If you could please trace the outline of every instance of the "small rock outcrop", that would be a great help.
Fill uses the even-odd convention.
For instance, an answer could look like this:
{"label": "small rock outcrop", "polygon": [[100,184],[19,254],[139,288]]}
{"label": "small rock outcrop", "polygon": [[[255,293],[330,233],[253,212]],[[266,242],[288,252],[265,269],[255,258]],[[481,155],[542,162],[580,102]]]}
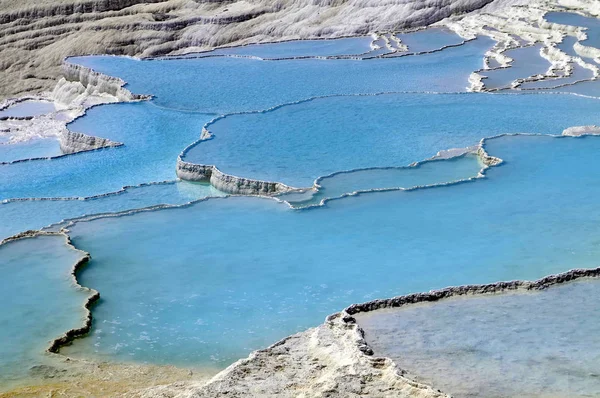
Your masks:
{"label": "small rock outcrop", "polygon": [[70,154],[85,151],[94,150],[103,148],[120,146],[124,144],[118,142],[114,142],[105,138],[90,136],[82,133],[72,132],[65,129],[60,139],[60,149],[65,154]]}
{"label": "small rock outcrop", "polygon": [[570,127],[562,131],[562,136],[578,137],[588,135],[600,135],[600,126],[592,125],[588,125],[584,126],[576,126]]}
{"label": "small rock outcrop", "polygon": [[223,192],[231,194],[250,195],[274,195],[291,191],[295,189],[279,182],[274,182],[255,180],[229,175],[222,172],[213,165],[205,165],[188,162],[179,159],[177,163],[177,176],[183,180],[198,182],[210,182],[214,187]]}

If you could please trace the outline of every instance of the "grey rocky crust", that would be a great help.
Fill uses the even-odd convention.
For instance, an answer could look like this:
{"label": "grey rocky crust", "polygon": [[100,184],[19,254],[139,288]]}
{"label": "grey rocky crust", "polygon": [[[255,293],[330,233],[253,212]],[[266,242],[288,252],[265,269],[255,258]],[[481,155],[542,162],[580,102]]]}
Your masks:
{"label": "grey rocky crust", "polygon": [[61,62],[66,56],[92,54],[110,54],[148,57],[206,49],[224,45],[292,39],[330,38],[428,25],[451,15],[470,11],[488,4],[493,0],[242,0],[60,0],[2,0],[0,12],[0,99],[30,93],[51,90],[61,72]]}
{"label": "grey rocky crust", "polygon": [[183,180],[198,182],[210,182],[210,184],[219,190],[226,193],[244,195],[273,195],[288,192],[295,189],[282,183],[256,180],[233,176],[223,173],[215,165],[206,165],[190,163],[178,159],[177,166],[177,176]]}
{"label": "grey rocky crust", "polygon": [[81,133],[73,132],[69,130],[65,130],[61,136],[60,141],[60,149],[65,154],[70,154],[79,152],[99,149],[101,148],[114,147],[123,145],[122,143],[116,142],[103,138],[88,135]]}

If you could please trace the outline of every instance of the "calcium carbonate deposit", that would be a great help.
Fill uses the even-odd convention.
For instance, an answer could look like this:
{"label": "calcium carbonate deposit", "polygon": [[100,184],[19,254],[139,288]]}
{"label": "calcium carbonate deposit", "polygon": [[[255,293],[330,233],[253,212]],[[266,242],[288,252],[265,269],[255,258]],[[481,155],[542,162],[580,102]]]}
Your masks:
{"label": "calcium carbonate deposit", "polygon": [[600,112],[600,4],[590,0],[542,0],[534,2],[504,0],[240,1],[26,1],[0,1],[0,342],[0,396],[261,397],[501,397],[594,396],[599,394],[596,297],[598,269]]}

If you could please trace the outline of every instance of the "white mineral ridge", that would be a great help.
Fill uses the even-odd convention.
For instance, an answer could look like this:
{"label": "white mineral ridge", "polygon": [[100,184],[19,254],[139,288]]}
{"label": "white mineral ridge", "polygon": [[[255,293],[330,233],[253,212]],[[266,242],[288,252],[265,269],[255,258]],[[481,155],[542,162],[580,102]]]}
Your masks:
{"label": "white mineral ridge", "polygon": [[565,136],[577,137],[587,135],[600,135],[600,126],[592,125],[588,125],[584,126],[576,126],[570,127],[562,131],[562,135]]}
{"label": "white mineral ridge", "polygon": [[90,136],[82,133],[72,132],[68,130],[65,130],[60,138],[60,147],[63,154],[69,154],[86,151],[94,150],[102,148],[113,147],[123,145],[122,143],[112,141],[105,138]]}

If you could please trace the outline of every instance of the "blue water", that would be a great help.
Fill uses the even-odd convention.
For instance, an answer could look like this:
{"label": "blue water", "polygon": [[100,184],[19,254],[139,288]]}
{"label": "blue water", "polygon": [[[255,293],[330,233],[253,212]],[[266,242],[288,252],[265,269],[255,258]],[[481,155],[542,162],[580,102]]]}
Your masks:
{"label": "blue water", "polygon": [[28,141],[11,144],[0,144],[0,162],[11,162],[17,160],[33,158],[40,158],[58,156],[62,154],[58,140],[53,138],[48,138],[44,139],[36,139]]}
{"label": "blue water", "polygon": [[0,390],[22,379],[27,373],[30,367],[44,363],[49,359],[43,354],[51,340],[60,336],[69,329],[82,326],[86,313],[81,306],[90,293],[76,288],[71,278],[71,268],[82,254],[66,246],[64,237],[56,236],[46,236],[16,241],[0,246],[0,328]]}
{"label": "blue water", "polygon": [[573,36],[565,36],[562,41],[561,43],[557,44],[557,47],[568,55],[574,57],[582,57],[574,51],[574,44],[578,42],[577,38]]}
{"label": "blue water", "polygon": [[377,356],[391,357],[399,367],[409,371],[409,375],[456,397],[545,397],[550,396],[587,397],[600,395],[600,338],[597,332],[597,320],[600,315],[600,284],[596,279],[554,287],[540,292],[451,299],[432,304],[415,305],[399,309],[380,310],[357,315],[358,324],[366,331],[365,338]]}
{"label": "blue water", "polygon": [[510,67],[480,72],[486,78],[482,81],[487,89],[494,89],[509,88],[512,82],[518,79],[523,79],[540,74],[545,74],[551,65],[549,61],[544,58],[540,55],[541,44],[526,47],[522,47],[506,51],[504,54],[514,59]]}
{"label": "blue water", "polygon": [[7,117],[30,117],[37,116],[45,114],[52,112],[56,110],[52,102],[30,100],[26,100],[18,103],[0,111],[0,118]]}
{"label": "blue water", "polygon": [[8,165],[0,165],[0,200],[9,198],[90,196],[119,190],[124,186],[175,179],[176,159],[181,150],[198,138],[202,125],[213,117],[211,115],[177,112],[156,107],[147,102],[103,106],[90,109],[87,114],[69,125],[72,130],[110,139],[114,141],[123,142],[124,146],[91,152],[82,153],[49,161],[26,162]]}
{"label": "blue water", "polygon": [[520,85],[520,89],[551,89],[558,86],[568,84],[572,84],[577,82],[586,81],[584,80],[591,81],[593,78],[593,74],[592,70],[583,67],[575,63],[572,64],[573,70],[570,76],[537,81],[533,82],[526,82]]}
{"label": "blue water", "polygon": [[340,172],[321,178],[317,182],[320,187],[300,193],[294,192],[283,194],[278,197],[297,208],[320,204],[322,200],[336,198],[356,192],[397,188],[410,189],[415,187],[445,183],[472,178],[478,175],[483,166],[478,157],[472,153],[448,159],[429,161],[414,166],[406,167],[374,168],[353,170],[345,172]]}
{"label": "blue water", "polygon": [[0,240],[30,229],[39,229],[60,221],[95,214],[120,212],[160,205],[179,205],[210,196],[223,196],[223,194],[208,184],[195,183],[180,181],[161,184],[127,188],[124,192],[99,197],[65,200],[29,200],[0,203],[0,220],[11,220],[0,224]]}
{"label": "blue water", "polygon": [[596,267],[600,250],[596,239],[600,219],[595,211],[600,188],[597,173],[589,172],[597,166],[600,137],[560,138],[537,136],[517,136],[490,140],[487,151],[506,160],[505,165],[489,170],[487,179],[440,188],[367,194],[329,202],[326,207],[297,212],[270,199],[239,197],[209,200],[190,207],[80,223],[70,229],[75,245],[94,254],[93,262],[79,275],[83,284],[102,291],[104,299],[95,309],[96,321],[92,335],[67,349],[68,353],[101,358],[182,364],[201,363],[225,365],[255,349],[291,333],[320,323],[324,316],[354,302],[453,285],[512,279],[533,279],[574,267]]}
{"label": "blue water", "polygon": [[600,48],[600,19],[585,16],[574,13],[562,12],[549,12],[544,17],[548,22],[566,25],[583,27],[586,28],[585,32],[588,38],[580,43],[584,45],[597,48]]}
{"label": "blue water", "polygon": [[550,95],[428,94],[392,94],[376,96],[326,98],[283,107],[270,112],[235,115],[219,120],[207,128],[215,135],[213,139],[201,142],[187,153],[183,160],[196,163],[216,165],[223,172],[243,177],[282,182],[297,187],[310,187],[317,177],[343,170],[372,167],[404,166],[433,156],[441,149],[460,148],[478,144],[481,138],[498,134],[519,132],[559,134],[568,126],[600,123],[597,111],[599,104],[597,100],[571,96]]}
{"label": "blue water", "polygon": [[[490,40],[480,40],[463,47],[427,56],[393,60],[354,61],[350,60],[312,60],[264,61],[248,59],[214,58],[142,62],[127,58],[109,57],[88,57],[71,59],[106,73],[126,78],[132,91],[156,94],[157,98],[150,102],[110,105],[93,108],[85,116],[68,125],[71,130],[111,139],[126,144],[122,147],[68,157],[49,162],[23,163],[3,167],[0,176],[0,199],[28,197],[87,196],[118,190],[121,186],[174,179],[176,159],[180,151],[199,138],[202,125],[214,117],[214,113],[222,113],[271,107],[287,101],[298,101],[312,96],[361,92],[371,93],[383,91],[430,90],[458,91],[466,88],[468,75],[490,44]],[[201,113],[175,111],[180,108],[201,109]],[[197,75],[210,75],[211,79],[197,79]],[[462,75],[464,80],[455,78]]]}
{"label": "blue water", "polygon": [[396,91],[465,91],[471,71],[480,68],[483,54],[493,45],[493,41],[484,37],[463,46],[424,56],[394,59],[350,60],[327,60],[311,59],[303,60],[267,61],[222,57],[163,61],[140,61],[128,58],[110,57],[73,57],[70,61],[125,80],[132,92],[157,95],[154,104],[177,109],[196,110],[208,113],[224,113],[264,109],[280,104],[323,95],[369,93]]}
{"label": "blue water", "polygon": [[588,96],[596,98],[600,98],[600,80],[593,80],[595,81],[582,82],[569,86],[553,89],[551,90],[554,92],[573,93],[585,96]]}
{"label": "blue water", "polygon": [[447,46],[456,45],[462,43],[464,39],[450,30],[442,28],[429,28],[423,30],[407,33],[399,34],[395,35],[400,39],[402,43],[408,46],[408,53],[417,53],[437,50]]}

